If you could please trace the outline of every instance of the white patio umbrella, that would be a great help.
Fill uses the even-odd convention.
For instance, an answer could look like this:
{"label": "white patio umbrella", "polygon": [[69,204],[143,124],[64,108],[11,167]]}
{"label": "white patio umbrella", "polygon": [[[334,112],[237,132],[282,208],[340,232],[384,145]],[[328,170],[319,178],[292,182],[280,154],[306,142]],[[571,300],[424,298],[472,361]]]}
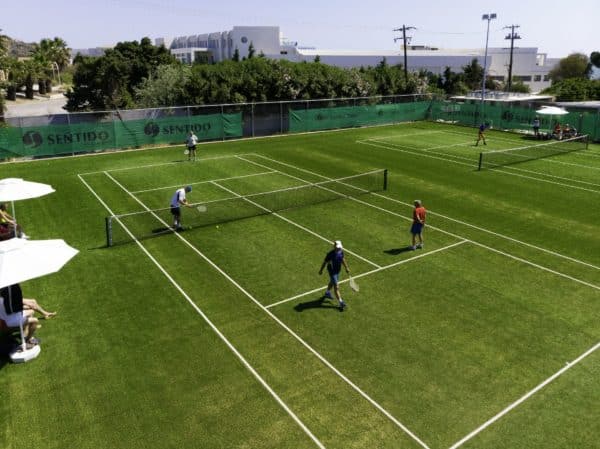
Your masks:
{"label": "white patio umbrella", "polygon": [[18,178],[6,178],[1,180],[0,181],[0,202],[8,201],[12,201],[12,215],[16,220],[14,208],[14,201],[39,197],[46,195],[55,191],[50,185],[28,181]]}
{"label": "white patio umbrella", "polygon": [[[79,252],[60,239],[50,240],[27,240],[16,238],[0,242],[0,288],[5,287],[59,271],[66,263]],[[16,362],[24,362],[36,357],[40,351],[39,344],[30,349],[26,349],[22,325],[20,327],[22,342],[22,350],[11,354],[11,359]]]}
{"label": "white patio umbrella", "polygon": [[570,112],[562,108],[554,106],[543,106],[538,110],[536,110],[536,113],[542,115],[565,115],[569,113]]}

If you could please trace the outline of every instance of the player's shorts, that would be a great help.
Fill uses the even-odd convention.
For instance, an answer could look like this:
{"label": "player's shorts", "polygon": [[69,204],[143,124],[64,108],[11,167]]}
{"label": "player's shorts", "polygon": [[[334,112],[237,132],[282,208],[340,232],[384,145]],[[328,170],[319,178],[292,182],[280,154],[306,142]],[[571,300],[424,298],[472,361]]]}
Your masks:
{"label": "player's shorts", "polygon": [[329,272],[330,282],[332,284],[336,286],[338,285],[339,279],[339,272],[337,273],[333,273]]}
{"label": "player's shorts", "polygon": [[421,233],[424,226],[424,223],[414,222],[411,227],[411,232],[413,235],[417,235]]}
{"label": "player's shorts", "polygon": [[194,146],[189,146],[187,147],[188,151],[196,151],[196,145],[192,145]]}
{"label": "player's shorts", "polygon": [[181,213],[180,207],[174,207],[172,205],[170,210],[172,215],[176,217],[178,217],[182,214]]}

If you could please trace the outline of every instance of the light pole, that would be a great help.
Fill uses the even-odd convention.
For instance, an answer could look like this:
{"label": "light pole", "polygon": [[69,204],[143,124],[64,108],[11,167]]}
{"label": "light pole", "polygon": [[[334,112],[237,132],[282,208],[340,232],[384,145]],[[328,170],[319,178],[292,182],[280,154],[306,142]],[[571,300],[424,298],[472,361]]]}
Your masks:
{"label": "light pole", "polygon": [[484,61],[483,72],[482,88],[481,105],[481,113],[480,111],[481,119],[481,123],[484,123],[484,112],[485,90],[487,62],[489,34],[490,20],[496,19],[497,15],[495,13],[486,14],[482,15],[482,20],[487,20],[487,24],[486,41]]}

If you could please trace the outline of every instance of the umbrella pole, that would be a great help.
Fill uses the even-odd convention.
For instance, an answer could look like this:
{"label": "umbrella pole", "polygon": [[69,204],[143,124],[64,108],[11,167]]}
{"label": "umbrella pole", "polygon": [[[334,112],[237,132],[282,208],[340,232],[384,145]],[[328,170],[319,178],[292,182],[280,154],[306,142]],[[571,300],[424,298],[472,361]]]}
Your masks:
{"label": "umbrella pole", "polygon": [[23,328],[22,321],[21,321],[19,326],[20,330],[20,334],[22,342],[22,350],[25,351],[26,351],[26,343]]}
{"label": "umbrella pole", "polygon": [[11,201],[12,211],[12,217],[15,223],[13,227],[14,229],[14,237],[17,237],[18,235],[17,228],[17,224],[15,214],[15,210],[14,201]]}

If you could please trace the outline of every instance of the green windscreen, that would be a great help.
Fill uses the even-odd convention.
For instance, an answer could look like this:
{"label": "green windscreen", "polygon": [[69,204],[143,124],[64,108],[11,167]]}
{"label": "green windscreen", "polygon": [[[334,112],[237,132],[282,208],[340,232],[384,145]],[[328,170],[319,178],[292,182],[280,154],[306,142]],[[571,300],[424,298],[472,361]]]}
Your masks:
{"label": "green windscreen", "polygon": [[296,109],[290,110],[290,132],[300,132],[353,127],[374,125],[407,121],[425,120],[430,104],[428,100],[419,102],[373,105],[307,109]]}
{"label": "green windscreen", "polygon": [[10,127],[0,128],[0,157],[42,156],[91,152],[156,144],[175,143],[183,143],[189,131],[194,131],[199,140],[210,140],[242,136],[242,112],[231,114],[218,114],[123,121],[118,118],[88,123],[24,127],[20,128]]}

